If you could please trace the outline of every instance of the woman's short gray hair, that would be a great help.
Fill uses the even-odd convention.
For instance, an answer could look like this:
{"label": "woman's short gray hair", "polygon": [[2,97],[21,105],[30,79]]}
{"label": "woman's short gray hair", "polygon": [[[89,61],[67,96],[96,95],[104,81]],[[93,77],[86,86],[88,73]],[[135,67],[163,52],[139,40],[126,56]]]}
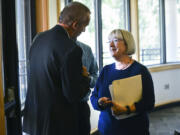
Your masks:
{"label": "woman's short gray hair", "polygon": [[128,31],[126,30],[119,29],[115,29],[109,34],[108,39],[111,40],[114,38],[123,39],[127,47],[127,54],[130,55],[134,54],[135,52],[135,41],[132,34]]}

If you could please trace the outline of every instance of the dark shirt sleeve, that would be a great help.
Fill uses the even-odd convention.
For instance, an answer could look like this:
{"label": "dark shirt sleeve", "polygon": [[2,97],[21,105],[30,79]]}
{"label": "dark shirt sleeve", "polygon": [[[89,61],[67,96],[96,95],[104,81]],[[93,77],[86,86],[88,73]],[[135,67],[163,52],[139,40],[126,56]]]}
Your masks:
{"label": "dark shirt sleeve", "polygon": [[92,89],[95,85],[98,77],[98,68],[97,63],[94,57],[91,48],[90,50],[91,60],[92,58],[89,70],[91,82],[90,80],[90,86]]}
{"label": "dark shirt sleeve", "polygon": [[81,59],[82,55],[82,50],[78,47],[74,47],[65,57],[65,61],[63,65],[61,70],[62,78],[62,87],[64,96],[68,99],[69,103],[70,101],[71,103],[80,101],[87,93],[89,88],[89,79],[85,77],[82,76],[82,63]]}
{"label": "dark shirt sleeve", "polygon": [[148,70],[146,70],[148,69],[144,67],[141,74],[142,76],[142,86],[143,90],[142,94],[142,98],[139,102],[135,103],[136,111],[136,112],[141,113],[152,111],[154,107],[155,101],[154,89],[153,82],[152,78]]}
{"label": "dark shirt sleeve", "polygon": [[94,88],[95,85],[97,80],[98,74],[98,68],[96,59],[95,59],[93,54],[92,51],[91,47],[90,47],[87,45],[79,41],[76,41],[76,44],[82,48],[83,52],[83,56],[82,60],[83,64],[87,69],[90,75],[89,78],[90,76],[90,88]]}

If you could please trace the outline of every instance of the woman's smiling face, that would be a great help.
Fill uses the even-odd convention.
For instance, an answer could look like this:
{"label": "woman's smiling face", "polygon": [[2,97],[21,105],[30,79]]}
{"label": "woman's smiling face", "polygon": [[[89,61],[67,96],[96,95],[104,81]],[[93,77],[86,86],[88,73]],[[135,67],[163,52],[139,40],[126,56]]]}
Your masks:
{"label": "woman's smiling face", "polygon": [[113,39],[112,37],[111,41],[110,39],[108,43],[109,43],[110,52],[112,57],[117,58],[122,57],[120,56],[126,55],[126,50],[127,50],[124,40],[119,38],[114,37]]}

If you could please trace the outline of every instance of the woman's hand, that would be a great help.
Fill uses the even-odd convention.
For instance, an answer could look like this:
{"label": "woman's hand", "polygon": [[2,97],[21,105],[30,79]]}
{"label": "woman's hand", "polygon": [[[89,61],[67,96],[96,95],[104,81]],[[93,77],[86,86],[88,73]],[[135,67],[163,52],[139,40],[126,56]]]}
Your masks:
{"label": "woman's hand", "polygon": [[99,106],[103,108],[105,108],[112,105],[112,101],[108,98],[107,97],[103,97],[99,99],[98,102]]}
{"label": "woman's hand", "polygon": [[118,115],[125,114],[127,112],[127,108],[120,105],[114,102],[112,102],[113,106],[111,107],[113,114]]}

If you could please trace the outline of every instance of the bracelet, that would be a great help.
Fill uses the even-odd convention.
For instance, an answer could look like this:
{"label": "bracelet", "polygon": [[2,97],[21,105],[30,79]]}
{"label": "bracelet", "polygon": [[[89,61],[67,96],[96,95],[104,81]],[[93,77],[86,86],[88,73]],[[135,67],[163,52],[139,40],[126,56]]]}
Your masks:
{"label": "bracelet", "polygon": [[129,115],[131,112],[130,108],[128,107],[130,106],[126,106],[127,110],[126,114]]}
{"label": "bracelet", "polygon": [[98,102],[99,106],[104,107],[105,107],[105,105],[103,101],[99,101],[98,99]]}

